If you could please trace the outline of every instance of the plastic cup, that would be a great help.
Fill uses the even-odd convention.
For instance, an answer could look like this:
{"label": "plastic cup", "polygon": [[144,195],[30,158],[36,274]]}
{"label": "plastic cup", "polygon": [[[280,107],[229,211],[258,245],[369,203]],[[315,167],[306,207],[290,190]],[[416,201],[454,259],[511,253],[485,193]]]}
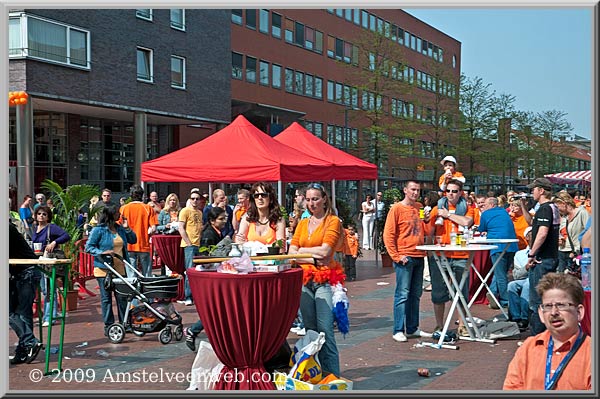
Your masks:
{"label": "plastic cup", "polygon": [[42,250],[42,243],[33,243],[33,247],[35,255],[36,254],[41,254]]}
{"label": "plastic cup", "polygon": [[443,241],[442,243],[442,239],[443,237],[441,236],[437,236],[435,237],[436,241],[436,244],[439,246],[444,246]]}

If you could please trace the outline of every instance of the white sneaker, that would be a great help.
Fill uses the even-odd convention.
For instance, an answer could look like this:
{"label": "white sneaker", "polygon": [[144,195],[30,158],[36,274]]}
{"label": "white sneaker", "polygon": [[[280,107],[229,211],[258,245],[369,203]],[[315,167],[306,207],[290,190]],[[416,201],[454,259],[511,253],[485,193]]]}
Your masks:
{"label": "white sneaker", "polygon": [[403,332],[399,332],[393,335],[393,339],[398,342],[406,342],[407,340],[407,338]]}
{"label": "white sneaker", "polygon": [[407,338],[429,338],[433,336],[433,334],[425,332],[417,328],[418,329],[414,332],[410,334],[407,334]]}
{"label": "white sneaker", "polygon": [[306,334],[306,329],[304,328],[300,329],[295,333],[299,336],[305,336]]}
{"label": "white sneaker", "polygon": [[179,304],[184,304],[187,302],[184,300],[177,300],[176,302]]}
{"label": "white sneaker", "polygon": [[186,299],[184,303],[185,303],[185,306],[189,306],[193,305],[193,301],[190,299]]}
{"label": "white sneaker", "polygon": [[42,323],[42,327],[48,327],[50,325],[49,321],[45,321]]}

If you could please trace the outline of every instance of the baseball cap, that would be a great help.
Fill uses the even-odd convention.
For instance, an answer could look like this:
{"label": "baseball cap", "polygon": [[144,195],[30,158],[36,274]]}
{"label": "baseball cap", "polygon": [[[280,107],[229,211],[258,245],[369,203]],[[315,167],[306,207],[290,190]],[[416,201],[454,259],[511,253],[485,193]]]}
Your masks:
{"label": "baseball cap", "polygon": [[530,184],[526,186],[530,189],[532,189],[535,187],[539,187],[545,189],[543,190],[551,191],[552,189],[553,184],[546,178],[537,178]]}
{"label": "baseball cap", "polygon": [[457,162],[455,158],[456,157],[451,156],[447,156],[442,160],[440,162],[442,166],[443,164],[444,166],[445,162],[449,161],[454,163],[455,167],[457,166]]}

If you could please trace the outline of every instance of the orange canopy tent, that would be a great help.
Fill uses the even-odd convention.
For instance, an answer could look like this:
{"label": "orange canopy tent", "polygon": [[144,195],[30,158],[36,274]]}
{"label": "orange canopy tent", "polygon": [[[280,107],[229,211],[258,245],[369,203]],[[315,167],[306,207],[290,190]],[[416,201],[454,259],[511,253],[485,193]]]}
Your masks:
{"label": "orange canopy tent", "polygon": [[275,140],[249,122],[246,118],[240,115],[227,127],[200,141],[158,158],[141,163],[141,180],[145,182],[215,182],[238,183],[260,181],[294,182],[332,180],[333,176],[332,162],[314,157]]}
{"label": "orange canopy tent", "polygon": [[[347,153],[334,147],[315,136],[295,121],[287,128],[277,135],[274,139],[279,142],[290,146],[324,160],[330,161],[333,165],[333,179],[338,180],[373,180],[377,179],[377,166]],[[328,180],[330,179],[321,178],[317,180]]]}

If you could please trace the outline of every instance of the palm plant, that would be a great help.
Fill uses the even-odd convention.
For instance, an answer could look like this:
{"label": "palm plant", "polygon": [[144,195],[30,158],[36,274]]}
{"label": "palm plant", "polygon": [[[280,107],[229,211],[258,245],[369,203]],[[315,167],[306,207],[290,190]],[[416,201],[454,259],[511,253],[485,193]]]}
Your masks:
{"label": "palm plant", "polygon": [[[77,261],[79,254],[79,248],[77,243],[82,237],[82,229],[76,225],[80,209],[89,206],[89,202],[92,197],[100,195],[100,187],[86,184],[72,185],[64,189],[57,183],[49,179],[47,179],[41,183],[41,188],[49,193],[48,197],[52,200],[55,206],[53,210],[54,217],[52,222],[59,226],[70,235],[70,240],[62,246],[65,256],[75,262]],[[88,213],[88,217],[92,218],[99,208],[93,208]],[[72,276],[66,281],[72,289]]]}
{"label": "palm plant", "polygon": [[376,226],[377,234],[376,238],[377,242],[376,243],[379,253],[383,254],[387,254],[387,250],[383,241],[383,232],[387,216],[391,206],[395,203],[401,200],[402,192],[397,188],[392,188],[386,190],[382,192],[382,200],[384,203],[384,208],[382,217],[376,220]]}

